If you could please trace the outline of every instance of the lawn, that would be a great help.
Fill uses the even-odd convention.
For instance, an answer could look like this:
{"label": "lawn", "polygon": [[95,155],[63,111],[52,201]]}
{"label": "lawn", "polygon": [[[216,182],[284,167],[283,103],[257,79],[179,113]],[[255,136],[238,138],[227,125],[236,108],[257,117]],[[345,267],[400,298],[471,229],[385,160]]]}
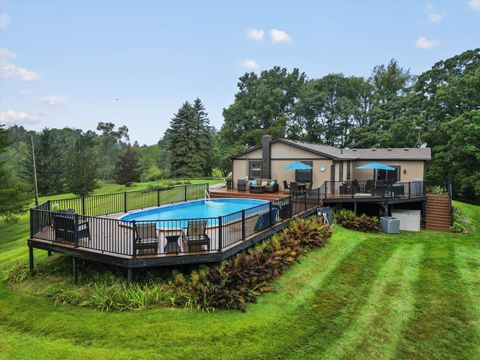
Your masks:
{"label": "lawn", "polygon": [[[480,207],[457,203],[470,219],[470,233],[466,235],[426,231],[392,236],[360,233],[337,227],[329,244],[324,248],[312,251],[283,275],[275,284],[275,291],[260,298],[257,304],[249,304],[247,313],[232,311],[201,312],[171,308],[123,313],[101,312],[90,309],[54,305],[46,299],[14,291],[2,281],[0,285],[0,355],[4,359],[43,358],[76,358],[247,359],[330,359],[391,358],[444,359],[449,358],[480,359]],[[0,269],[4,278],[6,270],[14,263],[27,260],[25,242],[28,232],[28,219],[14,225],[0,224]]]}

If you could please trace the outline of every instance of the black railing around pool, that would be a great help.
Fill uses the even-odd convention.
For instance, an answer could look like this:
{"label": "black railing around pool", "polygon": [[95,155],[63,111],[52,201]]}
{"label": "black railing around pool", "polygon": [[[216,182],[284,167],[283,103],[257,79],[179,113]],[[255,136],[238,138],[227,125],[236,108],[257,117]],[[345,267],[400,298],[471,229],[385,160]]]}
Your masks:
{"label": "black railing around pool", "polygon": [[208,189],[208,184],[188,185],[162,190],[151,190],[109,194],[48,201],[30,210],[31,231],[30,239],[104,254],[130,257],[180,255],[188,253],[210,253],[224,251],[255,234],[265,230],[278,223],[310,209],[317,207],[321,204],[321,189],[310,190],[304,193],[293,195],[223,216],[205,218],[143,221],[127,220],[107,215],[123,213],[133,210],[160,206],[166,204],[202,199]]}

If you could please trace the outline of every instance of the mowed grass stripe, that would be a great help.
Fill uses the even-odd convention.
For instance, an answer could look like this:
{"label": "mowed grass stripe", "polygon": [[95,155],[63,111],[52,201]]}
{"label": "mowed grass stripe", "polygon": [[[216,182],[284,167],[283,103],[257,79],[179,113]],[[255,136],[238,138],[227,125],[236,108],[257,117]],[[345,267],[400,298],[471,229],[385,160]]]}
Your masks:
{"label": "mowed grass stripe", "polygon": [[436,359],[475,359],[478,339],[476,331],[471,321],[467,291],[461,278],[455,257],[455,247],[459,245],[450,239],[440,238],[425,242],[424,256],[420,264],[420,273],[414,288],[416,299],[415,307],[412,318],[407,327],[396,355],[397,358]]}
{"label": "mowed grass stripe", "polygon": [[421,258],[423,250],[423,244],[402,244],[393,254],[379,271],[365,305],[359,310],[357,318],[350,328],[329,348],[324,357],[326,359],[335,359],[342,358],[355,359],[359,358],[366,359],[378,358],[378,356],[391,359],[395,352],[398,341],[412,311],[414,306],[414,296],[412,288],[418,275],[418,264]]}
{"label": "mowed grass stripe", "polygon": [[477,335],[477,340],[475,343],[475,349],[473,349],[476,358],[480,360],[480,249],[477,244],[475,248],[463,246],[457,246],[455,253],[455,257],[459,271],[459,273],[464,283],[469,299],[469,305],[468,309],[472,325],[475,327]]}
{"label": "mowed grass stripe", "polygon": [[365,304],[373,286],[378,272],[386,263],[399,245],[392,237],[380,236],[363,242],[334,270],[321,288],[317,290],[314,302],[310,304],[304,316],[305,321],[301,326],[308,329],[298,341],[303,347],[293,351],[290,357],[294,359],[317,358],[326,351],[341,337],[345,330],[353,324],[359,311]]}

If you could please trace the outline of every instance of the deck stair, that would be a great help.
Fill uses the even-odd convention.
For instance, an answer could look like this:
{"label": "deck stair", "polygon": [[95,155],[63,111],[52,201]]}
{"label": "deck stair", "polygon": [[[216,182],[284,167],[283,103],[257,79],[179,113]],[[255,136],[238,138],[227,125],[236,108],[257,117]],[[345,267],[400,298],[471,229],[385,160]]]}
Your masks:
{"label": "deck stair", "polygon": [[449,196],[446,194],[427,194],[426,209],[426,229],[433,230],[448,231],[451,225],[451,220],[452,212],[450,200]]}

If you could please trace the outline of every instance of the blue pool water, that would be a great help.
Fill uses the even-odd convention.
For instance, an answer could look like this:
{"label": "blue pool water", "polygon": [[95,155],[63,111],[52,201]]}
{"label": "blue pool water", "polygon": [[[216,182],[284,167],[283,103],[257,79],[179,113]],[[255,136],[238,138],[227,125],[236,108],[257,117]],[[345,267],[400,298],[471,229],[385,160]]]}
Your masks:
{"label": "blue pool water", "polygon": [[197,219],[210,218],[208,221],[208,226],[215,226],[218,222],[218,217],[233,214],[223,219],[224,223],[240,219],[241,215],[238,211],[245,210],[246,215],[263,212],[269,209],[268,201],[263,200],[245,199],[212,199],[211,201],[199,200],[179,204],[175,204],[147,210],[140,211],[123,216],[120,220],[137,221],[158,221],[158,228],[169,228],[186,227],[189,219]]}

